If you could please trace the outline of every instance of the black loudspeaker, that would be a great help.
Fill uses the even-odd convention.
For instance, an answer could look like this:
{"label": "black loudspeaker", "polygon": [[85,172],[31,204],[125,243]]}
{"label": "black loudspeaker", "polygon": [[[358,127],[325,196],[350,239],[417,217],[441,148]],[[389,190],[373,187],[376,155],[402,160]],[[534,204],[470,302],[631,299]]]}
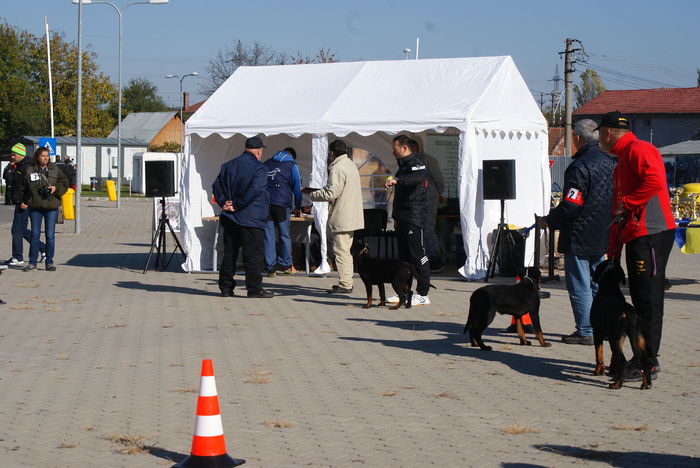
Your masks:
{"label": "black loudspeaker", "polygon": [[515,160],[511,159],[507,160],[483,160],[483,196],[484,200],[508,200],[516,198]]}
{"label": "black loudspeaker", "polygon": [[175,188],[174,161],[145,161],[145,195],[148,197],[170,197],[176,194]]}

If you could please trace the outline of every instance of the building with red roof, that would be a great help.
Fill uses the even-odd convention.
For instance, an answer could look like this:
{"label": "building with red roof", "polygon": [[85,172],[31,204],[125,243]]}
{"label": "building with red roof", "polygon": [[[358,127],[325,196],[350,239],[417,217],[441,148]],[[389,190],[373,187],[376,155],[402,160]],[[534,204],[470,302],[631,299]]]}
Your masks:
{"label": "building with red roof", "polygon": [[638,138],[651,142],[656,146],[664,146],[692,139],[700,127],[700,87],[692,88],[668,88],[625,90],[608,90],[578,109],[574,110],[574,119],[589,118],[600,122],[601,116],[610,111],[618,110],[627,116],[630,121],[630,128]]}

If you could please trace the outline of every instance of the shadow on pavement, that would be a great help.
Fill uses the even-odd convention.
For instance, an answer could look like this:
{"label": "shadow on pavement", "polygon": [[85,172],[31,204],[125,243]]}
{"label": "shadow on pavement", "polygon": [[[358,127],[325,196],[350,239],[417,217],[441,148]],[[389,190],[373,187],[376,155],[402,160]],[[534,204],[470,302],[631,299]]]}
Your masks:
{"label": "shadow on pavement", "polygon": [[194,288],[155,284],[149,284],[133,281],[119,281],[113,284],[121,288],[142,290],[152,292],[172,293],[194,295],[212,296],[219,297],[220,295],[218,291],[214,292]]}
{"label": "shadow on pavement", "polygon": [[185,459],[187,455],[175,452],[158,447],[152,446],[144,446],[145,450],[150,454],[159,458],[178,463]]}
{"label": "shadow on pavement", "polygon": [[693,457],[689,456],[635,451],[601,451],[569,446],[546,444],[548,445],[533,445],[537,449],[583,460],[592,460],[604,462],[615,467],[652,466],[695,467],[700,466],[700,458]]}
{"label": "shadow on pavement", "polygon": [[[148,248],[144,248],[144,253],[110,253],[80,254],[76,255],[67,261],[65,264],[70,266],[100,268],[115,268],[128,269],[140,272],[142,271],[148,259]],[[171,260],[166,272],[171,272],[184,273],[180,267],[180,263],[182,256],[178,253]],[[155,265],[155,252],[149,264],[149,271],[154,271]]]}
{"label": "shadow on pavement", "polygon": [[[401,340],[393,340],[353,337],[339,337],[341,340],[377,343],[387,346],[441,355],[450,355],[475,358],[487,361],[503,363],[515,371],[522,374],[599,387],[605,387],[607,382],[597,378],[592,378],[593,365],[585,362],[557,359],[555,350],[548,348],[542,351],[551,356],[531,356],[518,354],[517,350],[520,346],[516,337],[506,342],[492,339],[496,336],[492,330],[486,330],[486,344],[500,343],[514,346],[513,353],[500,350],[483,351],[478,348],[472,348],[462,333],[463,325],[445,322],[431,322],[411,320],[393,321],[356,318],[349,318],[348,320],[363,322],[373,322],[377,325],[408,330],[431,330],[439,332],[444,337],[435,339]],[[533,336],[527,336],[534,346],[540,346]],[[591,346],[591,363],[593,360],[593,352]]]}

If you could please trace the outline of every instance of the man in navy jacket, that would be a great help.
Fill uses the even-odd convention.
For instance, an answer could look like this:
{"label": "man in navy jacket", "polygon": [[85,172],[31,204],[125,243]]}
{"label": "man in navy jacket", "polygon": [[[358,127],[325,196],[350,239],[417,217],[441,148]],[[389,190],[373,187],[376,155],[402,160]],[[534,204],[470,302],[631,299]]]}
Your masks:
{"label": "man in navy jacket", "polygon": [[589,119],[577,121],[574,127],[574,142],[579,149],[573,156],[573,161],[567,168],[565,173],[563,197],[559,205],[551,210],[546,217],[538,218],[540,227],[553,226],[560,228],[558,251],[564,254],[566,283],[574,316],[576,327],[575,333],[562,337],[563,343],[589,345],[593,345],[592,328],[590,321],[590,310],[598,285],[592,281],[591,277],[597,266],[603,261],[607,246],[609,228],[612,218],[610,213],[612,201],[612,176],[615,160],[600,150],[598,140],[597,123]]}
{"label": "man in navy jacket", "polygon": [[262,269],[264,250],[264,230],[267,222],[269,209],[269,197],[267,189],[267,171],[261,161],[264,146],[260,137],[252,137],[245,140],[245,153],[222,165],[220,172],[213,185],[213,196],[222,209],[220,219],[223,229],[224,254],[220,268],[219,285],[222,296],[228,297],[233,296],[235,267],[239,249],[242,249],[247,296],[255,298],[268,298],[274,295],[262,288]]}

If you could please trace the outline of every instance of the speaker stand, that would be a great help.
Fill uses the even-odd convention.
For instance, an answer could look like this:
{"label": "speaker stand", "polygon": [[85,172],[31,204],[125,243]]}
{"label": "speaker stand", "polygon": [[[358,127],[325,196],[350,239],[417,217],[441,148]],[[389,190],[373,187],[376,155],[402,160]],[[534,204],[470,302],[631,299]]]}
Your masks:
{"label": "speaker stand", "polygon": [[507,224],[506,225],[504,217],[505,209],[505,199],[500,199],[500,220],[492,249],[492,253],[487,270],[487,274],[484,280],[486,283],[491,278],[495,276],[495,268],[497,259],[500,254],[501,244],[501,236],[510,235],[510,231]]}
{"label": "speaker stand", "polygon": [[[541,265],[540,262],[541,249],[540,246],[541,234],[541,230],[538,224],[538,218],[535,213],[535,229],[534,260],[533,265],[539,270]],[[539,290],[538,293],[540,298],[543,299],[550,298],[551,296],[550,292],[546,291]]]}
{"label": "speaker stand", "polygon": [[[165,197],[161,197],[160,203],[161,205],[161,214],[159,220],[158,226],[152,240],[148,258],[142,273],[145,274],[148,268],[155,249],[156,250],[155,267],[155,271],[164,271],[167,267],[178,249],[186,260],[187,255],[182,247],[168,219],[165,208]],[[175,248],[166,261],[167,254],[166,237],[166,226],[170,233],[175,243]]]}

